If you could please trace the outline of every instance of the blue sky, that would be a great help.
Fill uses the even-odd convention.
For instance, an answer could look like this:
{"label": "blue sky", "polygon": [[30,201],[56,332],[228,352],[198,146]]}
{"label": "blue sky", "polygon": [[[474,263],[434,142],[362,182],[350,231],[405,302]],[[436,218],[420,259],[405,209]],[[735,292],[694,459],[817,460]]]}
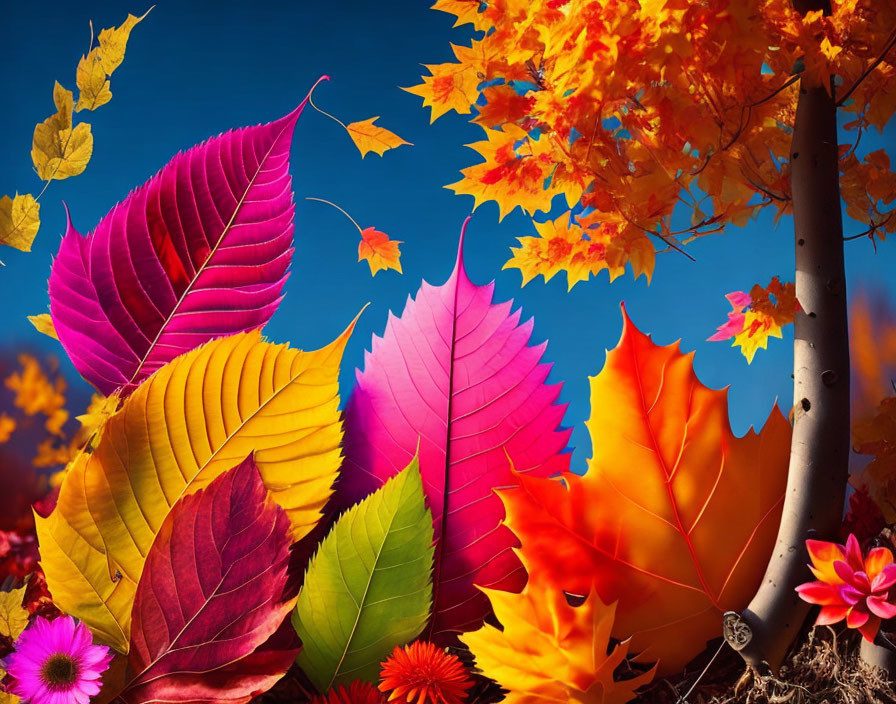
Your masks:
{"label": "blue sky", "polygon": [[[399,313],[422,279],[441,284],[451,271],[460,227],[473,202],[442,188],[478,157],[462,145],[481,139],[480,128],[451,113],[431,126],[419,98],[397,89],[417,83],[423,64],[451,60],[449,41],[462,42],[467,34],[451,28],[453,18],[414,1],[318,3],[161,0],[146,20],[133,31],[125,61],[112,78],[113,101],[94,113],[78,115],[92,122],[95,139],[94,157],[83,175],[52,184],[42,201],[42,228],[31,254],[4,249],[0,274],[4,350],[60,351],[56,343],[35,333],[24,316],[46,311],[48,270],[64,227],[62,200],[69,205],[75,225],[84,234],[132,188],[144,182],[180,150],[230,128],[272,120],[294,108],[320,74],[333,77],[314,94],[318,104],[347,122],[380,115],[380,122],[416,145],[362,159],[340,126],[308,109],[298,123],[291,162],[297,205],[296,253],[285,300],[266,331],[269,338],[309,349],[329,342],[367,301],[371,301],[347,350],[342,379],[345,397],[373,333],[381,333],[389,310]],[[784,218],[776,228],[769,216],[689,245],[694,263],[675,253],[659,255],[652,285],[627,275],[610,285],[605,274],[568,292],[562,275],[545,285],[540,278],[521,289],[519,271],[501,271],[515,237],[534,233],[527,217],[516,211],[499,224],[496,205],[479,207],[467,233],[467,268],[475,283],[496,280],[498,300],[514,299],[535,322],[534,341],[550,340],[545,359],[554,362],[553,379],[566,381],[561,399],[570,403],[566,424],[573,427],[574,467],[582,469],[591,447],[583,423],[589,413],[588,376],[597,373],[620,334],[619,302],[624,300],[635,323],[662,344],[681,338],[684,350],[697,350],[696,369],[702,381],[712,387],[730,386],[732,425],[738,433],[763,422],[776,398],[790,407],[792,337],[776,340],[748,366],[737,350],[705,340],[726,317],[725,293],[766,282],[774,275],[793,280],[792,221]],[[42,186],[31,170],[29,151],[34,124],[51,114],[54,79],[73,89],[75,68],[89,41],[89,19],[98,28],[118,25],[129,11],[140,15],[149,5],[84,0],[78,3],[12,3],[4,9],[5,37],[0,46],[0,65],[4,70],[4,108],[0,114],[0,193],[35,192]],[[365,263],[357,263],[357,231],[339,212],[304,199],[308,195],[340,203],[362,226],[373,225],[403,242],[403,275],[385,271],[372,280]],[[883,289],[896,301],[892,246],[884,243],[876,257],[866,239],[846,246],[850,290]],[[894,128],[863,140],[866,150],[896,144]],[[89,390],[64,358],[61,365],[83,401]],[[860,225],[847,221],[846,234],[861,231]]]}

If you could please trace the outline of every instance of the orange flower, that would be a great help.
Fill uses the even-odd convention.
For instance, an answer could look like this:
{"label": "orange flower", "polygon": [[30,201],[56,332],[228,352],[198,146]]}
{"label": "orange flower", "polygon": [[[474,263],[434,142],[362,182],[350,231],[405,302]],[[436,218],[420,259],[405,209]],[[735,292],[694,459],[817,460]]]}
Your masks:
{"label": "orange flower", "polygon": [[392,691],[388,701],[396,701],[405,704],[459,704],[466,700],[466,692],[473,684],[459,659],[429,642],[418,641],[408,646],[395,648],[391,656],[385,660],[382,666],[379,689],[384,692]]}
{"label": "orange flower", "polygon": [[374,685],[368,682],[357,680],[348,685],[342,685],[332,689],[324,695],[318,696],[313,699],[311,704],[382,704],[384,698]]}

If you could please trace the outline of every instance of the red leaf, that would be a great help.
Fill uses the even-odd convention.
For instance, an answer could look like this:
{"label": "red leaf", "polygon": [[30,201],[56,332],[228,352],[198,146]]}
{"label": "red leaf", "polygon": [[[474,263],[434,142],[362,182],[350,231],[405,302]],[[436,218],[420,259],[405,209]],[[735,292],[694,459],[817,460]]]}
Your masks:
{"label": "red leaf", "polygon": [[129,670],[132,674],[119,699],[132,704],[154,701],[177,702],[245,702],[270,688],[288,669],[297,655],[296,638],[286,617],[295,603],[287,588],[289,551],[289,520],[285,512],[268,495],[252,456],[214,480],[208,487],[179,501],[168,515],[149,552],[136,593],[132,617]]}

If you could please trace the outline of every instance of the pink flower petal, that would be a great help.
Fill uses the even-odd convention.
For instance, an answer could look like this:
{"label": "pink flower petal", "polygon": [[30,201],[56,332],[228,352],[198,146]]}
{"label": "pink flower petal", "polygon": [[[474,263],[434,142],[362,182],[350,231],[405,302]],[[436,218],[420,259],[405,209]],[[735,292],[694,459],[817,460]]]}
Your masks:
{"label": "pink flower petal", "polygon": [[864,562],[862,554],[862,550],[858,540],[853,533],[848,536],[845,548],[846,556],[846,561],[854,571],[860,571],[864,570]]}
{"label": "pink flower petal", "polygon": [[837,604],[841,603],[839,591],[835,586],[823,582],[817,581],[803,584],[797,587],[796,590],[802,599],[807,602],[812,604],[827,605]]}
{"label": "pink flower petal", "polygon": [[883,569],[874,579],[872,583],[872,591],[877,592],[881,592],[887,590],[896,583],[896,564],[890,564],[883,568]]}
{"label": "pink flower petal", "polygon": [[885,599],[877,596],[869,596],[866,600],[867,607],[873,614],[883,619],[888,619],[896,617],[896,606]]}
{"label": "pink flower petal", "polygon": [[823,606],[820,611],[816,620],[815,625],[830,625],[843,620],[848,614],[850,607],[834,605]]}
{"label": "pink flower petal", "polygon": [[873,642],[876,635],[880,627],[881,619],[876,616],[871,616],[863,626],[859,627],[859,630],[866,641]]}
{"label": "pink flower petal", "polygon": [[854,607],[849,610],[846,619],[848,627],[857,629],[862,627],[869,619],[869,613]]}
{"label": "pink flower petal", "polygon": [[843,585],[838,588],[839,598],[841,602],[850,605],[855,605],[864,599],[867,595],[867,594],[854,588],[850,585]]}

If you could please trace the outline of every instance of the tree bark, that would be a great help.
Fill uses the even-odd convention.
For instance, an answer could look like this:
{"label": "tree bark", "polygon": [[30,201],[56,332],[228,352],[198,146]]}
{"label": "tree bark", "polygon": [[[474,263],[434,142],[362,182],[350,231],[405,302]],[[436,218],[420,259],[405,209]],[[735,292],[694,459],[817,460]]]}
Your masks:
{"label": "tree bark", "polygon": [[[775,548],[758,592],[744,612],[725,614],[725,639],[756,669],[766,665],[776,671],[810,609],[795,593],[795,587],[811,578],[805,546],[806,538],[834,539],[841,521],[848,473],[847,464],[850,447],[848,318],[847,314],[835,100],[824,87],[801,84],[791,150],[791,176],[796,252],[796,295],[801,308],[794,321],[794,424],[785,501]],[[797,10],[826,9],[822,3],[794,1]]]}

